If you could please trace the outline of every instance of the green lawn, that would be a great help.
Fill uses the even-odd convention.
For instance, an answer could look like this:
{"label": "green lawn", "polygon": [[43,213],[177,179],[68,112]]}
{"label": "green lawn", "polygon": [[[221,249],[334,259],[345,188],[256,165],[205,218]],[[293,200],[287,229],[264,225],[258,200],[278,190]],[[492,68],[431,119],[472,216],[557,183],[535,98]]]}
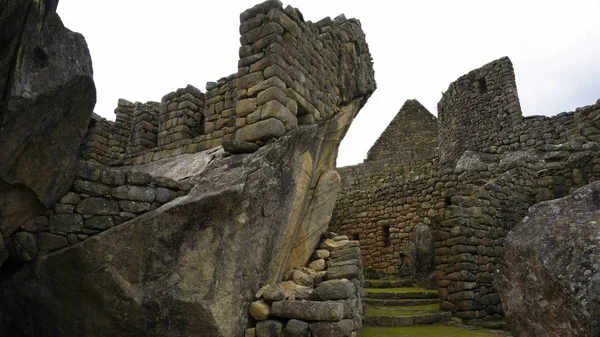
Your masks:
{"label": "green lawn", "polygon": [[432,325],[423,325],[404,327],[363,327],[363,331],[360,337],[485,337],[498,336],[495,334],[489,333],[482,331],[471,330],[466,328],[462,328],[437,324]]}
{"label": "green lawn", "polygon": [[370,292],[395,292],[399,293],[416,292],[437,293],[437,290],[431,290],[422,288],[414,287],[404,287],[400,288],[365,288],[365,291]]}
{"label": "green lawn", "polygon": [[439,304],[429,304],[427,305],[405,306],[374,307],[368,306],[365,310],[365,316],[404,316],[435,312],[440,312]]}

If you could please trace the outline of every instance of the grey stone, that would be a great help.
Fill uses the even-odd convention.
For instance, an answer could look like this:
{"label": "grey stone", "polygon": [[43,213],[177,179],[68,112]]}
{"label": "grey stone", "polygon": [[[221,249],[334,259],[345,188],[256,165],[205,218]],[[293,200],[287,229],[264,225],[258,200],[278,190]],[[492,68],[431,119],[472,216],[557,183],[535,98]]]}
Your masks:
{"label": "grey stone", "polygon": [[236,140],[244,142],[248,142],[261,141],[267,140],[271,138],[275,138],[280,137],[285,134],[286,130],[284,124],[280,120],[273,118],[269,118],[244,127],[236,131]]}
{"label": "grey stone", "polygon": [[284,300],[286,296],[284,288],[279,284],[274,284],[276,285],[272,285],[265,290],[263,294],[263,298],[266,300],[271,302]]}
{"label": "grey stone", "polygon": [[341,303],[330,301],[320,302],[322,301],[280,301],[272,303],[271,309],[272,311],[272,315],[285,318],[292,318],[310,321],[340,321],[344,315],[344,307]]}
{"label": "grey stone", "polygon": [[73,213],[75,206],[70,204],[66,204],[58,203],[59,204],[55,204],[54,209],[55,213],[62,214],[69,214]]}
{"label": "grey stone", "polygon": [[119,208],[122,212],[137,213],[146,212],[150,210],[151,206],[152,205],[148,202],[144,202],[125,200],[121,200],[118,202]]}
{"label": "grey stone", "polygon": [[281,285],[283,288],[287,298],[293,298],[297,300],[309,300],[310,296],[313,291],[313,287],[308,287],[296,284],[292,281],[286,281],[281,283]]}
{"label": "grey stone", "polygon": [[63,196],[60,200],[60,203],[65,204],[70,204],[74,205],[78,203],[81,199],[81,198],[78,194],[71,192],[69,192]]}
{"label": "grey stone", "polygon": [[315,275],[312,275],[308,273],[304,272],[300,270],[294,270],[291,277],[292,281],[297,284],[308,287],[313,287]]}
{"label": "grey stone", "polygon": [[227,140],[222,144],[225,151],[229,152],[227,153],[235,154],[252,153],[258,150],[260,147],[254,143],[250,142],[244,142],[237,140]]}
{"label": "grey stone", "polygon": [[309,324],[309,330],[313,337],[346,337],[351,335],[354,328],[354,322],[349,319],[345,319],[338,322],[318,322]]}
{"label": "grey stone", "polygon": [[110,169],[106,168],[108,169],[103,170],[100,175],[100,181],[104,184],[113,186],[117,186],[124,185],[126,181],[126,172],[120,170]]}
{"label": "grey stone", "polygon": [[81,180],[74,180],[73,188],[76,192],[88,194],[92,196],[104,196],[110,194],[110,187],[101,183]]}
{"label": "grey stone", "polygon": [[83,228],[83,217],[78,214],[54,214],[50,216],[50,224],[49,226],[52,231],[67,233],[72,232],[80,232]]}
{"label": "grey stone", "polygon": [[256,324],[256,337],[283,337],[283,323],[279,321],[275,320],[264,320],[266,321],[261,321]]}
{"label": "grey stone", "polygon": [[50,251],[60,249],[68,246],[68,242],[67,238],[61,235],[57,235],[43,232],[37,234],[37,238],[38,246],[39,250],[44,251]]}
{"label": "grey stone", "polygon": [[[515,336],[545,336],[549,335],[564,336],[592,336],[600,334],[597,315],[600,311],[600,266],[596,257],[600,255],[600,183],[596,182],[578,189],[573,195],[557,200],[542,202],[529,208],[529,214],[519,222],[513,230],[508,233],[505,240],[505,250],[499,269],[498,276],[494,283],[502,300],[502,306],[509,328]],[[536,299],[528,301],[522,299]]]}
{"label": "grey stone", "polygon": [[26,232],[17,232],[12,238],[10,247],[11,255],[15,258],[20,261],[29,261],[33,259],[37,255],[38,249],[36,239],[34,235],[30,233]]}
{"label": "grey stone", "polygon": [[75,169],[76,175],[77,177],[87,181],[98,181],[100,178],[100,174],[102,166],[99,164],[89,161],[81,160],[77,162]]}
{"label": "grey stone", "polygon": [[117,201],[104,198],[90,197],[85,199],[76,205],[75,211],[80,214],[91,215],[119,215],[119,205]]}
{"label": "grey stone", "polygon": [[90,229],[103,230],[109,229],[115,226],[115,224],[114,220],[112,216],[95,216],[93,217],[85,220],[84,223],[84,228]]}
{"label": "grey stone", "polygon": [[311,296],[312,299],[317,300],[335,300],[350,299],[355,297],[356,288],[352,283],[345,279],[337,280],[330,280],[323,282],[317,286]]}
{"label": "grey stone", "polygon": [[176,198],[177,197],[177,193],[167,188],[161,187],[160,187],[156,189],[156,191],[155,202],[160,203],[160,204],[168,202]]}
{"label": "grey stone", "polygon": [[150,187],[134,186],[126,185],[114,188],[111,193],[115,198],[127,200],[139,201],[150,202],[154,201],[156,193],[155,189]]}
{"label": "grey stone", "polygon": [[304,337],[308,336],[308,323],[296,319],[292,319],[287,322],[287,323],[285,327],[284,332],[285,337]]}
{"label": "grey stone", "polygon": [[336,279],[340,279],[344,278],[349,279],[359,278],[361,274],[358,266],[352,265],[344,265],[346,266],[334,267],[330,268],[326,270],[326,279],[329,280]]}
{"label": "grey stone", "polygon": [[149,184],[150,182],[150,176],[148,173],[136,171],[128,171],[126,174],[126,180],[128,184],[132,185],[141,186],[145,186]]}

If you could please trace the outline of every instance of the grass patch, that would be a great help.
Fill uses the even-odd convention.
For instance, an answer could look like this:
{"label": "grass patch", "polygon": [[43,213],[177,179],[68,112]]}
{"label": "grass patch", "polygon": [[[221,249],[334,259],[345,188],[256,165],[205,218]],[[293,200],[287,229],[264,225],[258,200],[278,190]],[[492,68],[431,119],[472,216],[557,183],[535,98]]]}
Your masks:
{"label": "grass patch", "polygon": [[404,316],[415,315],[419,314],[441,312],[439,304],[430,304],[428,305],[404,306],[375,307],[366,307],[365,312],[365,316]]}
{"label": "grass patch", "polygon": [[401,293],[416,292],[437,293],[437,290],[432,290],[416,287],[403,287],[401,288],[365,288],[365,291],[370,292],[388,292]]}
{"label": "grass patch", "polygon": [[484,337],[497,336],[496,334],[488,333],[484,331],[470,330],[470,329],[438,324],[434,324],[432,325],[421,325],[405,327],[364,327],[361,337]]}

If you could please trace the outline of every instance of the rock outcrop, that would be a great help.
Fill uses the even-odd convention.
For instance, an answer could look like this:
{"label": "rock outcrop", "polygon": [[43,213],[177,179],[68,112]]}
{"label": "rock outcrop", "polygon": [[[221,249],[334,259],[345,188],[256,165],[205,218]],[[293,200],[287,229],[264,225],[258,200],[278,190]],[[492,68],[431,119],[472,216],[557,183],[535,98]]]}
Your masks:
{"label": "rock outcrop", "polygon": [[574,194],[564,198],[540,203],[531,207],[529,213],[506,237],[504,254],[495,283],[502,301],[505,316],[508,324],[515,336],[538,336],[542,337],[559,336],[600,336],[600,181],[579,188]]}
{"label": "rock outcrop", "polygon": [[[72,182],[79,146],[84,135],[95,103],[95,88],[92,78],[92,63],[84,37],[65,28],[56,12],[57,1],[27,1],[3,2],[0,18],[0,137],[0,241],[10,240],[17,229],[26,224],[46,208],[52,206],[68,189]],[[0,266],[9,254],[0,252]]]}
{"label": "rock outcrop", "polygon": [[[298,10],[271,0],[251,8],[240,16],[244,56],[237,74],[207,85],[206,106],[203,93],[191,86],[165,96],[160,104],[120,101],[115,123],[83,117],[90,127],[80,149],[84,160],[69,157],[69,149],[45,148],[49,154],[63,153],[65,165],[73,159],[73,167],[57,165],[73,182],[40,175],[42,185],[54,188],[37,199],[42,215],[29,209],[22,212],[35,220],[16,227],[14,237],[7,246],[16,252],[21,264],[12,264],[0,270],[0,329],[4,336],[32,337],[85,336],[242,336],[252,320],[247,311],[259,288],[280,283],[288,271],[308,264],[330,219],[339,185],[339,175],[334,171],[338,147],[353,119],[375,89],[371,58],[359,21],[342,17],[306,23]],[[326,278],[356,278],[359,273],[356,266],[342,266]],[[67,95],[60,91],[47,93],[51,113]],[[270,125],[285,125],[277,133],[263,126]],[[28,135],[12,134],[11,139],[18,142]],[[325,268],[321,257],[311,268]],[[0,257],[6,257],[5,245],[0,245]],[[314,331],[326,331],[328,326],[317,325]],[[35,166],[47,156],[27,162]],[[34,191],[34,187],[24,184],[16,187]],[[81,76],[78,88],[85,88],[85,78]],[[230,152],[218,148],[222,143]],[[19,171],[9,166],[11,174]],[[44,170],[45,161],[37,166]],[[299,284],[305,281],[297,274]]]}

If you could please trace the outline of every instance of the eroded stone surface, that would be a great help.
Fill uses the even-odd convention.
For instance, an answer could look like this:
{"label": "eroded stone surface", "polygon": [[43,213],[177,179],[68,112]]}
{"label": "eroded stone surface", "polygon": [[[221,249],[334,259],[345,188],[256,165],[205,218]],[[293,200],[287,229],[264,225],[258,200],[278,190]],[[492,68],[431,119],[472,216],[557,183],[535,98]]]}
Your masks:
{"label": "eroded stone surface", "polygon": [[596,182],[579,189],[572,195],[564,198],[537,204],[531,207],[529,213],[506,237],[504,254],[496,282],[508,324],[515,336],[592,336],[600,334],[600,183]]}

